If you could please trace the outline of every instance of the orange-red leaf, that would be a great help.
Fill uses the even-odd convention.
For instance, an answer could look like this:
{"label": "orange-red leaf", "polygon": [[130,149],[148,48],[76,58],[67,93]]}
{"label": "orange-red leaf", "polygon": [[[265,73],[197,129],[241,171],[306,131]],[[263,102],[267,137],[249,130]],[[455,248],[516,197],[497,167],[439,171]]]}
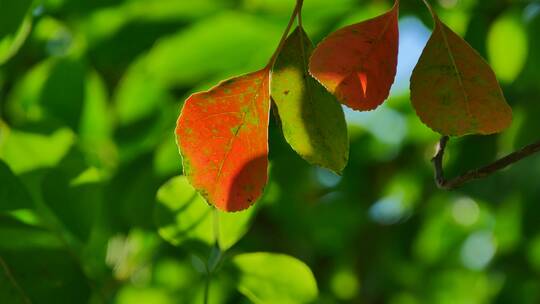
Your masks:
{"label": "orange-red leaf", "polygon": [[194,94],[187,99],[177,123],[176,134],[183,161],[184,172],[190,182],[209,203],[224,211],[238,211],[248,208],[260,197],[267,182],[269,101],[269,72],[266,68],[259,71],[225,81],[208,91]]}
{"label": "orange-red leaf", "polygon": [[396,1],[394,7],[386,13],[375,18],[343,28],[333,33],[323,40],[314,51],[310,61],[310,73],[333,94],[337,97],[340,102],[356,110],[371,110],[382,104],[389,94],[390,89],[395,77],[397,65],[398,45],[398,11],[399,1]]}
{"label": "orange-red leaf", "polygon": [[434,130],[444,135],[489,134],[499,132],[509,126],[512,120],[512,112],[505,100],[501,89],[491,68],[485,61],[472,47],[449,28],[432,12],[435,22],[435,28],[413,72],[411,79],[411,101],[418,115],[424,123]]}

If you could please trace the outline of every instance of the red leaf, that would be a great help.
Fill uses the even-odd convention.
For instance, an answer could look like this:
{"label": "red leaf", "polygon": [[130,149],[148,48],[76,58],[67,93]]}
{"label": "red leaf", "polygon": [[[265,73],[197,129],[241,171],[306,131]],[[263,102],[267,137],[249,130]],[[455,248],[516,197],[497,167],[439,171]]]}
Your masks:
{"label": "red leaf", "polygon": [[343,28],[331,34],[321,42],[315,50],[310,61],[310,73],[333,94],[337,97],[340,102],[356,110],[371,110],[382,104],[389,94],[390,89],[395,77],[397,65],[398,43],[398,13],[399,1],[396,0],[394,7],[386,13],[375,18]]}
{"label": "red leaf", "polygon": [[225,81],[208,91],[194,94],[187,99],[177,123],[176,133],[179,147],[183,158],[184,173],[192,184],[209,203],[224,211],[238,211],[248,208],[260,197],[267,182],[269,102],[269,69],[265,69]]}

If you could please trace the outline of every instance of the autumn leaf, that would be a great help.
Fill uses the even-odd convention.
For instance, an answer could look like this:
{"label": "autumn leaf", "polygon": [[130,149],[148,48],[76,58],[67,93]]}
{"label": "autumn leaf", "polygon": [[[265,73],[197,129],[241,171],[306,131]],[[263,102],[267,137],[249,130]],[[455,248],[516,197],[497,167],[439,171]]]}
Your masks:
{"label": "autumn leaf", "polygon": [[225,81],[206,92],[196,93],[187,99],[177,123],[176,134],[178,143],[183,159],[184,172],[190,182],[209,203],[224,211],[238,211],[248,208],[260,197],[267,181],[269,104],[269,68]]}
{"label": "autumn leaf", "polygon": [[347,163],[349,148],[346,124],[341,106],[330,93],[309,75],[307,68],[309,57],[313,50],[313,45],[303,28],[297,27],[295,31],[288,37],[282,50],[275,63],[272,74],[271,89],[271,94],[277,108],[282,125],[283,133],[287,141],[296,152],[309,162],[329,169],[337,173],[341,172]]}
{"label": "autumn leaf", "polygon": [[512,120],[512,111],[506,102],[495,75],[488,63],[466,42],[441,21],[429,5],[425,3],[432,12],[435,25],[433,32],[413,72],[411,79],[411,101],[418,115],[425,124],[434,130],[444,135],[490,134],[499,132],[508,127]]}
{"label": "autumn leaf", "polygon": [[385,14],[372,19],[345,27],[331,34],[320,43],[315,50],[310,60],[309,70],[312,75],[332,93],[337,97],[339,101],[353,109],[362,111],[375,109],[387,98],[396,73],[398,48],[398,15],[399,1],[396,0],[393,8]]}

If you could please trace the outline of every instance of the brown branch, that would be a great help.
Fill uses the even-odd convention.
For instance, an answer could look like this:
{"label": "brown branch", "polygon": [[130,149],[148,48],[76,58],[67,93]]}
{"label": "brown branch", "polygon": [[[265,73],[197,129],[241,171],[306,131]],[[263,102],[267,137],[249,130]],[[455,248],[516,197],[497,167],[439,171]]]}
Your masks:
{"label": "brown branch", "polygon": [[476,169],[470,170],[461,175],[446,181],[444,175],[443,164],[443,160],[446,147],[449,140],[449,136],[443,136],[440,140],[436,148],[436,153],[432,160],[435,172],[435,182],[440,189],[449,190],[457,188],[470,181],[484,178],[535,153],[540,152],[540,141],[530,144],[483,167]]}

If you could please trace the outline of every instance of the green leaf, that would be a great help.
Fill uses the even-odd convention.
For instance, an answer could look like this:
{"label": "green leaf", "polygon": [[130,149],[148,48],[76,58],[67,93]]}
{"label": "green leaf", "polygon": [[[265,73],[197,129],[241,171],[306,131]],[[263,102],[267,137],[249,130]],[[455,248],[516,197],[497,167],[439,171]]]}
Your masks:
{"label": "green leaf", "polygon": [[503,82],[512,82],[520,73],[527,59],[528,47],[528,39],[525,27],[523,23],[521,14],[513,13],[506,13],[497,19],[490,28],[487,39],[487,50],[490,63],[498,78]]}
{"label": "green leaf", "polygon": [[31,30],[31,23],[30,18],[26,18],[23,22],[18,30],[12,34],[4,37],[5,38],[0,38],[0,65],[8,61],[12,57],[16,54],[23,44],[28,36]]}
{"label": "green leaf", "polygon": [[[36,248],[34,249],[11,251],[0,251],[0,257],[3,261],[4,266],[10,269],[11,276],[13,281],[17,282],[19,289],[30,301],[26,301],[26,303],[48,303],[63,304],[85,302],[83,299],[89,299],[90,295],[90,285],[84,276],[75,259],[65,250],[57,250]],[[3,301],[1,303],[12,303]]]}
{"label": "green leaf", "polygon": [[174,245],[178,246],[187,240],[193,239],[198,240],[210,245],[215,242],[214,231],[219,231],[218,240],[221,250],[225,251],[234,245],[248,231],[250,220],[254,213],[255,207],[242,212],[232,213],[227,213],[219,211],[210,207],[188,182],[185,176],[179,176],[171,179],[160,188],[157,194],[158,205],[156,207],[154,215],[155,221],[158,227],[159,234],[166,240]]}
{"label": "green leaf", "polygon": [[48,116],[57,119],[71,127],[74,130],[78,130],[84,101],[85,67],[80,61],[67,58],[63,58],[55,63],[45,83],[40,96],[39,102],[43,107]]}
{"label": "green leaf", "polygon": [[67,125],[77,132],[84,109],[88,111],[85,107],[85,98],[94,98],[99,92],[94,92],[92,97],[85,94],[85,86],[89,89],[97,89],[94,80],[87,80],[84,64],[79,60],[66,58],[46,60],[32,68],[15,87],[8,98],[8,111],[17,126],[30,122],[54,121]]}
{"label": "green leaf", "polygon": [[49,171],[44,177],[42,189],[44,202],[48,206],[55,216],[69,232],[76,236],[79,240],[84,241],[88,240],[93,225],[100,207],[102,198],[101,186],[91,179],[86,181],[82,179],[70,179],[66,173],[56,168]]}
{"label": "green leaf", "polygon": [[271,88],[272,97],[277,107],[284,135],[287,141],[296,152],[310,163],[327,168],[337,173],[341,173],[348,160],[349,146],[346,124],[342,108],[333,95],[308,74],[308,61],[313,50],[313,45],[309,38],[302,28],[298,27],[288,38],[273,68]]}
{"label": "green leaf", "polygon": [[235,256],[232,261],[240,272],[238,286],[238,290],[256,304],[269,304],[273,303],[280,304],[290,304],[308,303],[316,299],[318,292],[317,285],[313,274],[307,265],[300,261],[287,255],[260,252],[258,253],[248,253]]}
{"label": "green leaf", "polygon": [[16,210],[19,209],[28,208],[33,206],[32,199],[30,195],[27,190],[18,178],[4,162],[0,160],[0,211]]}
{"label": "green leaf", "polygon": [[21,251],[39,248],[50,250],[62,249],[65,245],[57,235],[42,227],[35,225],[26,224],[7,216],[2,215],[0,218],[0,252],[9,251]]}
{"label": "green leaf", "polygon": [[183,88],[193,86],[201,82],[210,82],[211,78],[223,79],[257,69],[265,63],[272,53],[275,44],[279,37],[279,27],[258,18],[244,14],[227,12],[210,18],[204,19],[177,33],[159,40],[150,51],[133,62],[120,82],[115,97],[115,106],[121,124],[124,125],[146,117],[159,109],[168,98],[167,89],[175,87]]}
{"label": "green leaf", "polygon": [[0,65],[13,56],[22,45],[29,33],[31,26],[31,22],[29,18],[25,18],[29,10],[33,0],[0,0]]}
{"label": "green leaf", "polygon": [[50,134],[42,134],[25,132],[17,130],[11,130],[0,121],[0,158],[7,162],[15,174],[18,174],[40,168],[51,167],[57,164],[68,151],[75,139],[73,132],[66,128],[56,130]]}

